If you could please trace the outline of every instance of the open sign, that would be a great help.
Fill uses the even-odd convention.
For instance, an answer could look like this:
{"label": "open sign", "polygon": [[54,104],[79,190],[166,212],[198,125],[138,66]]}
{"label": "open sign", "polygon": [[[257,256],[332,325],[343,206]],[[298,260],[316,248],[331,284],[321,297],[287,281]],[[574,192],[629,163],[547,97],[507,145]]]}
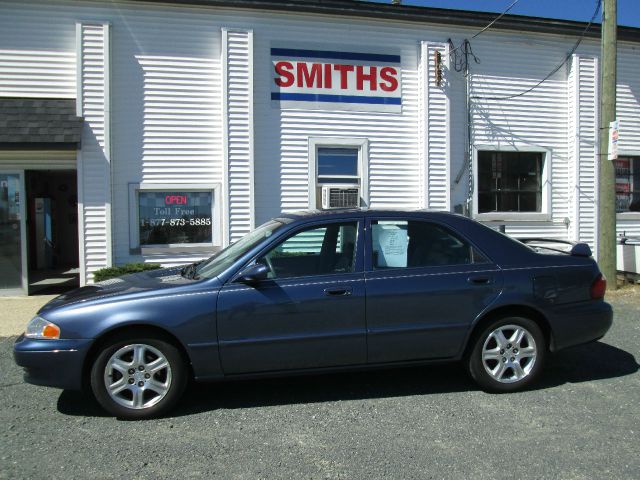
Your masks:
{"label": "open sign", "polygon": [[186,205],[187,203],[187,196],[183,195],[169,195],[165,196],[165,204],[168,205]]}

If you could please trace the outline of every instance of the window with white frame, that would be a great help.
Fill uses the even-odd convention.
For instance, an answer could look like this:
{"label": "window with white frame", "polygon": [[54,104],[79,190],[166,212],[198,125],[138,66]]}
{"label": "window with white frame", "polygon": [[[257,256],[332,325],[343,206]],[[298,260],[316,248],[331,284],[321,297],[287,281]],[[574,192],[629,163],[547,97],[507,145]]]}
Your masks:
{"label": "window with white frame", "polygon": [[616,181],[616,213],[635,212],[640,212],[640,156],[621,156],[614,161]]}
{"label": "window with white frame", "polygon": [[547,153],[540,151],[507,151],[477,150],[477,211],[479,215],[497,213],[536,214],[545,213],[547,209],[546,192]]}
{"label": "window with white frame", "polygon": [[131,248],[182,247],[204,247],[219,246],[221,225],[219,219],[217,193],[217,188],[196,187],[191,185],[184,188],[166,185],[150,185],[130,184],[130,209],[131,215],[130,242]]}
{"label": "window with white frame", "polygon": [[184,244],[212,244],[213,213],[212,215],[213,196],[211,191],[170,191],[138,191],[138,223],[140,246],[155,245]]}
{"label": "window with white frame", "polygon": [[341,138],[326,138],[311,138],[309,142],[309,169],[310,193],[309,204],[310,208],[327,208],[361,206],[367,206],[368,186],[368,143],[367,139]]}
{"label": "window with white frame", "polygon": [[317,182],[319,185],[330,184],[346,184],[359,185],[358,165],[359,161],[359,148],[318,147],[317,152]]}

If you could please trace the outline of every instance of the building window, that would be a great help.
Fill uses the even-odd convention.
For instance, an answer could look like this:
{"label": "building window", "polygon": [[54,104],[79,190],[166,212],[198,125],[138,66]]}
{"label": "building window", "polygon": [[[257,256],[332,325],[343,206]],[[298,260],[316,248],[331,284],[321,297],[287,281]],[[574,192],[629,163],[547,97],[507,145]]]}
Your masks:
{"label": "building window", "polygon": [[478,214],[496,212],[520,212],[539,213],[544,212],[544,198],[543,194],[545,161],[545,152],[495,151],[478,151],[477,164],[478,193],[477,200],[477,210]]}
{"label": "building window", "polygon": [[321,185],[326,184],[359,184],[358,166],[359,158],[359,148],[345,148],[319,147],[317,153],[317,183]]}
{"label": "building window", "polygon": [[368,206],[368,143],[367,139],[341,138],[322,138],[310,138],[309,143],[309,208],[332,208],[337,207]]}
{"label": "building window", "polygon": [[211,244],[213,223],[212,208],[212,192],[174,191],[142,191],[138,194],[139,216],[139,237],[141,246],[152,245],[193,244]]}
{"label": "building window", "polygon": [[216,185],[186,185],[178,187],[166,184],[129,184],[130,226],[130,249],[131,254],[174,252],[181,249],[191,252],[199,251],[211,253],[213,248],[221,246],[222,226],[220,211],[220,188]]}
{"label": "building window", "polygon": [[640,212],[640,157],[621,157],[614,161],[616,180],[616,212],[620,213],[629,212]]}

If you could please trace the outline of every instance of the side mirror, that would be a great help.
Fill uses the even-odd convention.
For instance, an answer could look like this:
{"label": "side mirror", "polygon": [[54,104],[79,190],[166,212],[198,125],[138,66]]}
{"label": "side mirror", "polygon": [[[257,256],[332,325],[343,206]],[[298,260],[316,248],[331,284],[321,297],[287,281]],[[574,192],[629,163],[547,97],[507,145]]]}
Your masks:
{"label": "side mirror", "polygon": [[269,270],[267,266],[261,263],[257,263],[247,267],[240,272],[234,281],[250,284],[254,284],[262,280],[266,280],[268,278]]}

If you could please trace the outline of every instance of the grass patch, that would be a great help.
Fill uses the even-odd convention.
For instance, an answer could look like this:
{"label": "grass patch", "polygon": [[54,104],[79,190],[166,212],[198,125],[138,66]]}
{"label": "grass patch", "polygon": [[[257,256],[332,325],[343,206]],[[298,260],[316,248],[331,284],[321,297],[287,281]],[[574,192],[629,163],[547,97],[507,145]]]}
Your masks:
{"label": "grass patch", "polygon": [[130,263],[119,266],[104,268],[94,272],[94,281],[97,282],[133,273],[137,273],[150,270],[154,270],[162,268],[160,264],[148,263]]}

